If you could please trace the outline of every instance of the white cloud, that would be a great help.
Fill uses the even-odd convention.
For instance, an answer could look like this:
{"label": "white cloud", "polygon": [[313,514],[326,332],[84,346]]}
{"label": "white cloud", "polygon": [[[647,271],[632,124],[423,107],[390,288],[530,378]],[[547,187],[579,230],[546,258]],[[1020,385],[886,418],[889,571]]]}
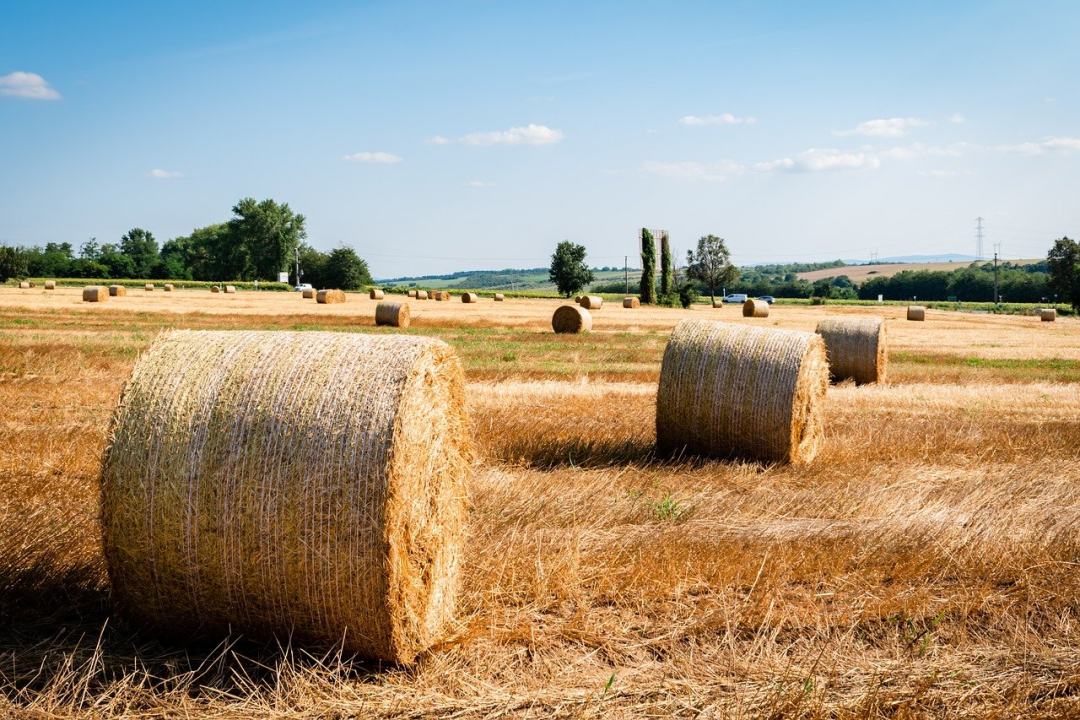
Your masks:
{"label": "white cloud", "polygon": [[959,157],[968,145],[964,143],[956,143],[946,146],[933,146],[920,143],[915,143],[905,146],[896,146],[879,150],[869,147],[861,148],[865,151],[874,152],[878,157],[893,160],[909,160],[927,157]]}
{"label": "white cloud", "polygon": [[966,121],[966,117],[959,113],[954,113],[948,117],[949,123],[956,124],[964,124]]}
{"label": "white cloud", "polygon": [[182,173],[176,171],[172,171],[156,168],[151,170],[148,174],[151,178],[162,180],[177,178],[182,176]]}
{"label": "white cloud", "polygon": [[1061,152],[1080,151],[1080,138],[1072,137],[1050,137],[1044,140],[1035,142],[1031,141],[1017,144],[1005,145],[1000,145],[995,148],[1003,152],[1031,155],[1041,155],[1051,152]]}
{"label": "white cloud", "polygon": [[437,135],[429,139],[429,143],[440,145],[455,143],[477,146],[512,145],[546,145],[559,143],[565,138],[562,131],[541,125],[531,123],[526,126],[514,127],[498,131],[474,132],[453,140],[441,135]]}
{"label": "white cloud", "polygon": [[642,170],[646,173],[672,179],[702,181],[723,181],[733,176],[741,174],[745,170],[744,166],[734,162],[726,161],[715,163],[706,163],[691,161],[677,161],[675,162],[647,162],[642,165]]}
{"label": "white cloud", "polygon": [[679,122],[684,125],[696,126],[733,125],[748,124],[752,124],[756,123],[756,118],[752,117],[738,117],[730,113],[723,113],[719,115],[710,115],[702,116],[688,115],[680,118]]}
{"label": "white cloud", "polygon": [[920,171],[920,175],[927,177],[938,178],[950,178],[971,175],[972,173],[966,170],[955,170],[934,169],[926,171]]}
{"label": "white cloud", "polygon": [[813,172],[835,170],[877,169],[880,165],[880,159],[875,153],[862,151],[853,152],[824,148],[811,148],[794,157],[787,157],[755,164],[754,169],[760,172],[787,171]]}
{"label": "white cloud", "polygon": [[492,183],[480,180],[471,180],[467,182],[468,187],[478,188],[491,187]]}
{"label": "white cloud", "polygon": [[17,71],[0,77],[0,95],[37,100],[59,100],[61,96],[41,75],[29,72]]}
{"label": "white cloud", "polygon": [[928,125],[926,121],[914,117],[905,118],[897,117],[895,118],[880,118],[864,122],[849,130],[837,131],[833,134],[840,136],[852,135],[854,134],[875,137],[899,137],[905,135],[911,129]]}
{"label": "white cloud", "polygon": [[390,153],[377,151],[375,152],[365,151],[344,155],[343,159],[347,161],[354,162],[380,164],[395,164],[401,162],[402,158],[396,155]]}
{"label": "white cloud", "polygon": [[429,143],[437,145],[443,145],[450,144],[452,141],[448,138],[441,135],[436,135],[428,140]]}

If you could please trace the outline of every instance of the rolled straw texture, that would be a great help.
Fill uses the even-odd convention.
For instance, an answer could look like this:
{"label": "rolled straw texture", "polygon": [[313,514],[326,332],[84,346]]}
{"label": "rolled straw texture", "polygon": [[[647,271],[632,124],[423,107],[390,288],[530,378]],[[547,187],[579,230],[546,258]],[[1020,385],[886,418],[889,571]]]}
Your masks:
{"label": "rolled straw texture", "polygon": [[44,282],[44,290],[53,290],[56,288],[56,284],[54,280],[49,280]]}
{"label": "rolled straw texture", "polygon": [[116,606],[134,621],[181,639],[196,634],[216,639],[232,631],[324,648],[340,644],[346,653],[406,664],[442,636],[453,613],[458,585],[470,453],[460,365],[450,347],[436,339],[388,335],[238,331],[176,331],[161,337],[137,362],[113,419],[113,434],[102,469],[102,514],[104,549]]}
{"label": "rolled straw texture", "polygon": [[102,286],[88,286],[83,289],[82,296],[82,300],[85,302],[103,302],[107,300],[110,295],[108,289]]}
{"label": "rolled straw texture", "polygon": [[1056,308],[1044,308],[1039,310],[1039,314],[1041,322],[1052,322],[1056,321],[1057,313]]}
{"label": "rolled straw texture", "polygon": [[580,306],[570,305],[563,305],[556,309],[552,317],[552,326],[555,333],[578,333],[591,331],[592,326],[592,319],[589,311]]}
{"label": "rolled straw texture", "polygon": [[461,298],[463,303],[474,303],[478,302],[479,296],[475,293],[467,292],[462,294]]}
{"label": "rolled straw texture", "polygon": [[126,296],[126,287],[121,285],[110,285],[108,289],[108,295],[116,297],[121,297]]}
{"label": "rolled straw texture", "polygon": [[335,289],[322,289],[317,292],[316,299],[318,304],[329,304],[344,303],[346,299],[345,293],[343,291]]}
{"label": "rolled straw texture", "polygon": [[623,308],[637,308],[640,306],[640,302],[639,298],[635,297],[625,297],[623,301]]}
{"label": "rolled straw texture", "polygon": [[600,309],[603,303],[603,299],[598,296],[594,296],[582,295],[579,305],[587,310],[595,310]]}
{"label": "rolled straw texture", "polygon": [[656,426],[658,450],[666,454],[690,453],[719,457],[737,457],[768,461],[810,462],[819,451],[823,436],[823,403],[829,380],[824,343],[816,334],[703,320],[684,320],[674,328],[663,358],[657,398]]}
{"label": "rolled straw texture", "polygon": [[925,306],[908,306],[906,316],[908,321],[925,321]]}
{"label": "rolled straw texture", "polygon": [[406,328],[410,325],[411,319],[409,305],[406,303],[401,303],[384,301],[379,303],[376,307],[375,317],[376,325],[384,326],[382,325]]}
{"label": "rolled straw texture", "polygon": [[494,296],[494,301],[499,302],[501,302],[505,300],[504,294],[500,293],[496,293]]}
{"label": "rolled straw texture", "polygon": [[883,382],[886,374],[887,354],[885,323],[881,317],[837,317],[820,320],[815,332],[823,338],[826,348],[831,378],[835,381],[852,379],[858,384]]}
{"label": "rolled straw texture", "polygon": [[313,289],[304,289],[302,292],[302,299],[311,299],[315,298],[317,292]]}
{"label": "rolled straw texture", "polygon": [[769,316],[770,307],[768,303],[762,300],[754,299],[750,298],[743,303],[742,311],[743,317],[760,318],[765,318]]}
{"label": "rolled straw texture", "polygon": [[369,292],[369,299],[376,300],[381,300],[385,298],[384,292],[380,289],[371,289]]}

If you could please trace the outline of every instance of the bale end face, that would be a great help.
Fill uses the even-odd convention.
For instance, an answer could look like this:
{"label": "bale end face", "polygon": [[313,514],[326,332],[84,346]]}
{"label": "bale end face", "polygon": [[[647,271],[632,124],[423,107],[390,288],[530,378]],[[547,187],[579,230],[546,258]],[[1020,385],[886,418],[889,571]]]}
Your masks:
{"label": "bale end face", "polygon": [[635,297],[626,297],[623,301],[623,307],[632,309],[633,308],[637,308],[640,306],[640,302],[639,298]]}
{"label": "bale end face", "polygon": [[1039,310],[1040,322],[1056,322],[1057,312],[1056,308],[1044,308]]}
{"label": "bale end face", "polygon": [[416,290],[414,297],[419,300],[427,300],[429,296],[428,295],[427,291],[421,290]]}
{"label": "bale end face", "polygon": [[467,292],[462,294],[461,298],[462,302],[466,304],[478,302],[479,296],[475,293]]}
{"label": "bale end face", "polygon": [[769,317],[770,307],[766,301],[750,298],[743,303],[742,311],[743,317],[754,318],[765,318]]}
{"label": "bale end face", "polygon": [[376,300],[380,300],[384,299],[384,291],[380,289],[371,289],[369,292],[369,299]]}
{"label": "bale end face", "polygon": [[30,289],[33,287],[32,283],[25,281],[21,281],[19,284],[19,289]]}
{"label": "bale end face", "polygon": [[831,377],[835,382],[852,378],[857,384],[878,383],[885,381],[887,358],[886,336],[884,319],[878,317],[825,318],[817,324],[816,333],[821,336],[825,344]]}
{"label": "bale end face", "polygon": [[221,288],[215,285],[210,288],[211,293],[219,293],[221,292]]}
{"label": "bale end face", "polygon": [[906,316],[907,320],[912,321],[924,321],[926,309],[924,306],[908,306]]}
{"label": "bale end face", "polygon": [[322,289],[317,292],[316,299],[318,304],[333,304],[344,303],[346,300],[345,292],[337,289]]}
{"label": "bale end face", "polygon": [[126,287],[121,285],[111,285],[108,289],[108,293],[110,296],[119,297],[126,296]]}
{"label": "bale end face", "polygon": [[552,317],[552,326],[555,333],[561,334],[566,333],[574,334],[591,331],[592,326],[592,318],[588,310],[580,306],[570,305],[563,305],[556,309]]}
{"label": "bale end face", "polygon": [[103,302],[107,300],[110,294],[107,288],[100,286],[88,286],[83,289],[82,296],[83,302]]}
{"label": "bale end face", "polygon": [[380,303],[376,306],[375,317],[376,326],[388,326],[404,328],[409,327],[411,320],[409,305],[405,303],[389,302],[385,301]]}
{"label": "bale end face", "polygon": [[587,310],[597,310],[601,308],[604,300],[598,296],[594,296],[584,295],[579,302],[580,306]]}

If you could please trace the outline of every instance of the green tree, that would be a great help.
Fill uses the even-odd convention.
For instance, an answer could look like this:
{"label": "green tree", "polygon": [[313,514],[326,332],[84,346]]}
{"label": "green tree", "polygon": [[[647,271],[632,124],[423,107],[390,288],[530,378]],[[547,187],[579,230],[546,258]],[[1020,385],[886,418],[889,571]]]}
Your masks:
{"label": "green tree", "polygon": [[696,250],[687,252],[687,271],[689,276],[699,281],[709,289],[710,296],[714,301],[717,288],[733,284],[738,278],[738,270],[732,265],[729,251],[724,240],[714,235],[710,234],[699,238]]}
{"label": "green tree", "polygon": [[674,264],[670,246],[668,231],[663,231],[660,238],[661,256],[661,273],[660,296],[667,299],[675,290],[675,283]]}
{"label": "green tree", "polygon": [[11,278],[21,278],[27,276],[27,260],[26,255],[20,248],[5,246],[0,246],[0,282],[5,282]]}
{"label": "green tree", "polygon": [[366,261],[359,257],[351,247],[340,247],[327,254],[322,272],[323,276],[321,286],[344,290],[356,290],[373,283]]}
{"label": "green tree", "polygon": [[230,253],[236,264],[237,278],[277,280],[278,273],[287,271],[300,241],[306,237],[305,217],[292,211],[287,203],[278,204],[270,198],[257,203],[253,198],[243,198],[232,208],[235,217],[228,222],[233,240],[243,251]]}
{"label": "green tree", "polygon": [[567,241],[559,242],[552,257],[549,273],[550,280],[555,283],[558,291],[563,297],[568,297],[578,292],[593,281],[593,273],[585,262],[586,250],[584,246]]}
{"label": "green tree", "polygon": [[308,283],[317,288],[330,287],[325,281],[325,272],[328,256],[304,243],[300,243],[298,250],[300,273],[300,277],[296,279],[296,283]]}
{"label": "green tree", "polygon": [[175,238],[163,244],[160,255],[165,270],[172,278],[213,281],[244,279],[243,269],[248,266],[246,251],[234,241],[228,225],[224,223],[194,229],[190,235]]}
{"label": "green tree", "polygon": [[157,272],[160,261],[158,244],[152,233],[141,228],[133,228],[121,238],[120,245],[121,252],[131,259],[134,277],[141,278],[153,278]]}
{"label": "green tree", "polygon": [[641,228],[641,249],[642,271],[640,283],[640,302],[648,304],[655,304],[657,299],[655,282],[656,268],[656,247],[652,233],[646,228]]}
{"label": "green tree", "polygon": [[1047,257],[1047,266],[1050,287],[1061,300],[1069,302],[1076,312],[1080,312],[1080,243],[1065,236],[1055,241]]}

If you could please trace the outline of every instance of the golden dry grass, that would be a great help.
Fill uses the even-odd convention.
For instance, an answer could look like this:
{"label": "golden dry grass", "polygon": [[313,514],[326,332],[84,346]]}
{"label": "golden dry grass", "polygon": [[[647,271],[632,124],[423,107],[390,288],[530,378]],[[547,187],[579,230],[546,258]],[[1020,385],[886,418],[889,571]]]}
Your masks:
{"label": "golden dry grass", "polygon": [[[163,643],[113,617],[101,556],[97,484],[108,416],[136,355],[164,327],[375,329],[355,326],[362,300],[275,316],[270,309],[174,314],[162,293],[139,294],[136,308],[53,306],[37,298],[33,314],[11,298],[0,292],[0,402],[12,409],[0,422],[0,716],[57,717],[598,717],[775,718],[1072,717],[1080,715],[1080,399],[1074,363],[1080,356],[1077,321],[930,314],[917,333],[890,319],[890,385],[829,388],[823,451],[809,468],[708,461],[672,463],[653,454],[656,378],[668,331],[682,311],[600,312],[592,335],[554,336],[548,325],[553,304],[508,300],[491,319],[461,302],[423,311],[411,333],[443,336],[460,352],[471,383],[466,393],[482,455],[469,486],[472,504],[461,609],[452,635],[410,671],[231,639],[221,646]],[[767,323],[811,331],[824,310],[777,307]],[[205,304],[234,299],[204,293]],[[503,310],[526,326],[515,331]]]}

